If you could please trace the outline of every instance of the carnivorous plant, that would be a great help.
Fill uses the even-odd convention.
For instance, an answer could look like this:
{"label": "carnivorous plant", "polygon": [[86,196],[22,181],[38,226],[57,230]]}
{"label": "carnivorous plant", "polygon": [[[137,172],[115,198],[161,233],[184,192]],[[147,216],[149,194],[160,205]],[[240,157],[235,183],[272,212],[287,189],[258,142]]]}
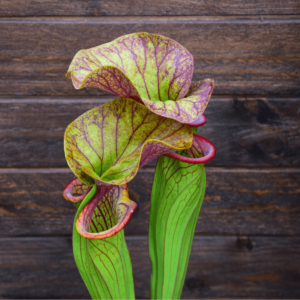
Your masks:
{"label": "carnivorous plant", "polygon": [[80,273],[93,299],[135,299],[131,261],[122,230],[129,220],[137,206],[135,202],[129,199],[127,183],[134,178],[140,168],[158,156],[151,199],[149,234],[149,253],[152,265],[151,286],[151,299],[179,299],[183,288],[195,227],[204,195],[206,182],[203,164],[215,156],[215,148],[208,140],[197,135],[197,127],[205,123],[206,119],[203,114],[213,90],[213,79],[207,79],[191,84],[193,71],[193,57],[190,52],[174,40],[160,35],[142,32],[122,36],[109,43],[78,52],[73,59],[66,76],[71,79],[75,88],[96,87],[116,95],[117,99],[88,111],[71,123],[65,131],[64,144],[66,160],[76,178],[67,185],[63,193],[65,199],[76,204],[77,210],[74,223],[73,236],[74,257]]}

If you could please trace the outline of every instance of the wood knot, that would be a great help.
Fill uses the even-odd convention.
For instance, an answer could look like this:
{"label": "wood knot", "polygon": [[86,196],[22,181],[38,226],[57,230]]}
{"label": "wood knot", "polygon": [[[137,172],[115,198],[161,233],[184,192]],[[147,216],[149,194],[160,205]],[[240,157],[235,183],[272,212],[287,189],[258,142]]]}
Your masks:
{"label": "wood knot", "polygon": [[250,251],[253,249],[253,244],[250,238],[248,237],[239,237],[238,235],[237,240],[237,245],[239,249],[245,249],[245,248]]}

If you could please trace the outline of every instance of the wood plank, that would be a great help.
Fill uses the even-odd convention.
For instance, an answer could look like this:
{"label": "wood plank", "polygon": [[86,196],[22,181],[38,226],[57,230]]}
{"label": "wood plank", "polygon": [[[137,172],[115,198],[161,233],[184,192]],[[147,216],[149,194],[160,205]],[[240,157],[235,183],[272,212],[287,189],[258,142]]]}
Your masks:
{"label": "wood plank", "polygon": [[172,16],[176,15],[180,16],[187,15],[245,15],[268,14],[300,14],[300,8],[298,0],[275,0],[271,1],[261,0],[252,1],[234,0],[217,1],[215,0],[209,2],[202,0],[187,0],[183,2],[179,0],[174,0],[170,1],[164,0],[143,0],[145,1],[115,0],[96,1],[90,0],[66,0],[62,1],[54,0],[29,0],[22,2],[19,0],[2,0],[0,17],[29,16],[129,16],[162,16],[167,15]]}
{"label": "wood plank", "polygon": [[[299,237],[264,237],[206,236],[194,238],[188,270],[182,296],[185,299],[219,298],[224,297],[232,299],[237,298],[300,298],[299,278],[300,274],[300,263],[299,259],[300,243]],[[0,275],[2,279],[0,283],[0,297],[8,299],[26,298],[53,299],[61,298],[88,299],[89,296],[76,268],[73,258],[71,237],[34,238],[28,237],[26,238],[0,238],[0,247],[1,262]],[[132,261],[137,299],[144,299],[149,298],[149,287],[151,268],[148,256],[147,237],[137,237],[127,237],[127,242]]]}
{"label": "wood plank", "polygon": [[50,99],[45,98],[41,99],[25,99],[15,100],[7,99],[0,102],[0,124],[0,166],[19,167],[67,167],[64,155],[63,138],[65,129],[73,120],[86,111],[105,103],[113,98],[103,99],[94,99],[90,100],[86,99],[74,99],[70,101],[65,99]]}
{"label": "wood plank", "polygon": [[176,40],[186,47],[195,56],[195,65],[194,80],[199,80],[206,77],[214,78],[216,83],[214,94],[254,94],[295,95],[299,94],[300,42],[298,36],[300,29],[300,21],[299,16],[288,17],[280,16],[265,16],[261,17],[127,17],[67,18],[1,18],[0,23],[0,30],[1,42],[0,59],[2,71],[0,75],[0,95],[53,95],[57,96],[68,95],[104,95],[100,90],[90,88],[79,91],[75,90],[70,82],[64,76],[72,58],[79,49],[93,47],[110,41],[122,35],[134,32],[147,31],[161,34]]}
{"label": "wood plank", "polygon": [[[207,167],[207,188],[206,193],[196,229],[196,234],[213,235],[217,234],[248,235],[300,235],[300,208],[299,204],[300,188],[300,169],[231,169]],[[76,208],[70,203],[64,200],[62,196],[63,187],[75,176],[67,169],[0,169],[0,236],[49,235],[69,235],[72,231],[72,226]],[[125,228],[126,235],[148,235],[150,198],[154,173],[154,168],[140,170],[136,177],[129,184],[130,198],[138,203],[138,208]]]}
{"label": "wood plank", "polygon": [[206,165],[223,166],[298,166],[300,163],[300,154],[298,150],[300,147],[300,134],[299,111],[300,104],[298,99],[286,98],[260,98],[243,97],[239,98],[211,100],[205,112],[207,119],[207,124],[198,129],[198,134],[207,138],[213,142],[217,149],[217,153],[214,159]]}
{"label": "wood plank", "polygon": [[[300,166],[300,129],[299,116],[300,98],[249,98],[245,97],[229,98],[218,97],[211,100],[205,112],[208,120],[207,124],[200,128],[197,133],[212,141],[217,149],[216,157],[206,165],[217,166]],[[67,125],[84,112],[108,101],[113,98],[85,98],[76,99],[51,98],[25,99],[0,99],[0,167],[67,167],[63,150],[63,134]],[[149,165],[155,165],[155,161]]]}

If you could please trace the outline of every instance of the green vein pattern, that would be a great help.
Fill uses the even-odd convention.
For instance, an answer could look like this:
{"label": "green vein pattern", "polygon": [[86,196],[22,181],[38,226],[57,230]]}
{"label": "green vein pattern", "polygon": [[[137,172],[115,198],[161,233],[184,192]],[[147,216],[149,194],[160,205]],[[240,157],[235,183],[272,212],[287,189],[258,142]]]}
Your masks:
{"label": "green vein pattern", "polygon": [[[80,273],[87,287],[92,299],[135,299],[131,262],[124,235],[124,230],[122,230],[113,236],[105,239],[97,240],[91,240],[83,237],[78,233],[74,221],[73,236],[73,248],[75,260]],[[84,199],[78,208],[75,220],[77,220],[79,214],[86,205],[92,200],[96,193],[97,186],[95,186]],[[94,231],[100,231],[96,227]]]}
{"label": "green vein pattern", "polygon": [[150,223],[149,232],[149,253],[152,265],[151,284],[151,299],[180,299],[186,273],[196,224],[205,192],[206,182],[205,170],[203,164],[190,164],[175,160],[165,156],[160,156],[156,168],[151,197]]}

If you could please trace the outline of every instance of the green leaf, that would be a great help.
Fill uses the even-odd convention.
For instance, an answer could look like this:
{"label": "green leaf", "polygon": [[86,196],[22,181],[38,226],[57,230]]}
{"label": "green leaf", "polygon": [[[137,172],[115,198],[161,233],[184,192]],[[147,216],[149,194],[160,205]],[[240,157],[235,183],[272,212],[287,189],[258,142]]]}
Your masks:
{"label": "green leaf", "polygon": [[142,98],[142,100],[146,107],[154,113],[159,115],[179,121],[179,122],[188,124],[192,123],[198,119],[204,111],[210,99],[213,89],[214,85],[214,81],[211,79],[204,79],[192,85],[187,94],[185,98],[179,99],[176,101],[168,100],[164,102],[153,102],[146,99]]}
{"label": "green leaf", "polygon": [[94,186],[82,202],[77,212],[75,219],[73,233],[73,248],[75,260],[80,273],[93,299],[134,299],[134,290],[132,270],[130,258],[124,236],[123,228],[131,216],[137,205],[128,198],[128,192],[127,185],[119,186],[109,186],[104,184],[99,186]]}
{"label": "green leaf", "polygon": [[[129,97],[120,93],[128,92],[128,85],[132,85],[142,98],[149,99],[155,101],[176,100],[182,98],[187,93],[192,79],[193,67],[193,57],[190,52],[177,42],[169,38],[160,35],[144,32],[122,36],[109,43],[104,44],[90,49],[79,51],[74,58],[70,66],[66,76],[72,79],[75,88],[80,88],[90,86],[95,86],[113,93],[121,97]],[[103,67],[113,67],[114,69],[100,69]],[[117,68],[117,74],[113,73]]]}
{"label": "green leaf", "polygon": [[205,109],[210,98],[214,84],[213,79],[205,79],[194,84],[190,88],[193,72],[193,57],[189,51],[172,39],[160,35],[144,32],[122,36],[111,42],[89,49],[79,51],[73,59],[66,76],[72,79],[73,84],[76,89],[91,87],[99,88],[121,97],[133,99],[143,104],[153,113],[185,123],[191,123],[198,119]]}
{"label": "green leaf", "polygon": [[[151,285],[151,299],[180,299],[186,273],[195,227],[205,192],[206,182],[206,178],[203,164],[193,164],[179,161],[167,156],[161,156],[158,160],[155,173],[151,197],[150,223],[149,232],[149,252],[152,266]],[[203,156],[206,157],[207,151],[202,149],[200,144],[193,142],[193,147],[187,151],[184,151],[186,156],[194,157],[196,160]]]}
{"label": "green leaf", "polygon": [[134,299],[132,272],[130,260],[124,237],[123,228],[127,223],[136,207],[135,203],[128,198],[127,182],[135,176],[139,168],[157,156],[183,149],[189,148],[192,144],[192,131],[189,126],[177,122],[151,113],[145,106],[132,99],[120,98],[85,113],[69,125],[65,133],[65,151],[67,162],[74,173],[78,178],[68,184],[63,194],[66,199],[76,203],[78,208],[73,233],[73,244],[75,260],[85,283],[94,299]]}
{"label": "green leaf", "polygon": [[68,201],[75,203],[80,203],[87,195],[91,189],[91,187],[86,185],[83,183],[77,178],[75,178],[66,186],[63,192],[63,197]]}
{"label": "green leaf", "polygon": [[65,152],[67,163],[77,178],[86,185],[93,186],[95,182],[116,185],[121,185],[130,181],[136,174],[138,169],[156,157],[160,155],[174,151],[190,148],[192,144],[192,131],[190,127],[174,120],[161,117],[152,113],[143,105],[132,99],[120,98],[93,109],[87,112],[78,118],[67,127],[64,140],[65,146]]}

